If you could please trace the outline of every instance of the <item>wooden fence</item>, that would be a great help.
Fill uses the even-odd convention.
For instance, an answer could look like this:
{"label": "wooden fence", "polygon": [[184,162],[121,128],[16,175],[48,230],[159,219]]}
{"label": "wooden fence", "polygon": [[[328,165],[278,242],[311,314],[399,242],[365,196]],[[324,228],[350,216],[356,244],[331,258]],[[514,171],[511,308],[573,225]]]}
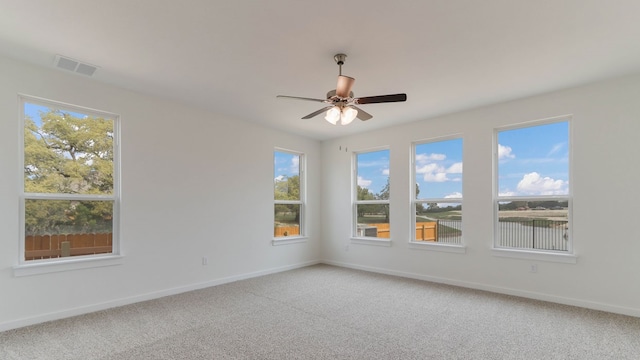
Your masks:
{"label": "wooden fence", "polygon": [[25,260],[48,259],[61,257],[85,255],[107,253],[111,253],[113,249],[112,233],[104,233],[100,234],[76,234],[36,235],[25,237]]}
{"label": "wooden fence", "polygon": [[274,227],[274,237],[296,236],[300,235],[300,230],[299,226],[288,226],[286,227]]}
{"label": "wooden fence", "polygon": [[[437,226],[436,222],[422,222],[420,223],[416,223],[416,241],[437,241]],[[274,237],[296,236],[300,234],[299,226],[289,226],[287,227],[274,227]],[[389,223],[375,223],[366,225],[377,228],[377,237],[382,238],[390,238],[390,228]]]}
{"label": "wooden fence", "polygon": [[[437,222],[416,222],[415,237],[416,241],[437,241],[438,235]],[[369,227],[373,227],[377,228],[377,238],[390,238],[390,227],[389,223],[373,223],[371,224],[365,224]]]}
{"label": "wooden fence", "polygon": [[435,242],[438,238],[438,229],[437,222],[417,222],[416,225],[415,241],[431,241]]}
{"label": "wooden fence", "polygon": [[374,224],[366,224],[369,226],[378,228],[377,229],[377,237],[380,238],[390,238],[390,224],[388,223],[378,223]]}

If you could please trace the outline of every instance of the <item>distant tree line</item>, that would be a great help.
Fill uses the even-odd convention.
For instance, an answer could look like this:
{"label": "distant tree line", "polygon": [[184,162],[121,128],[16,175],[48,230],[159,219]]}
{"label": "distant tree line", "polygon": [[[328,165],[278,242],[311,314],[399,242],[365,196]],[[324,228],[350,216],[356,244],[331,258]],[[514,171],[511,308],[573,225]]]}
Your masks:
{"label": "distant tree line", "polygon": [[449,205],[445,207],[441,207],[436,203],[427,203],[427,207],[425,210],[423,206],[421,213],[438,213],[451,211],[460,210],[462,209],[462,205],[457,205],[455,206]]}
{"label": "distant tree line", "polygon": [[541,208],[550,209],[558,209],[563,208],[563,209],[568,207],[568,201],[550,201],[513,201],[503,204],[499,204],[499,210],[508,210],[531,209]]}

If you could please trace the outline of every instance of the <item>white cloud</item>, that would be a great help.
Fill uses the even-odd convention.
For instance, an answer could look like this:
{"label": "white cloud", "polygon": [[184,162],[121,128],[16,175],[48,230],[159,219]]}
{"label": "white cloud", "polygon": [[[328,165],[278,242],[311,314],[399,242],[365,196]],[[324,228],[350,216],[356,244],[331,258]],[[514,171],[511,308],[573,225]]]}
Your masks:
{"label": "white cloud", "polygon": [[515,158],[515,156],[512,152],[512,148],[508,146],[504,146],[500,144],[498,144],[498,158],[499,160],[506,159],[511,159]]}
{"label": "white cloud", "polygon": [[431,173],[436,171],[439,167],[437,164],[433,163],[429,163],[418,168],[417,166],[416,171],[416,173],[421,174]]}
{"label": "white cloud", "polygon": [[446,155],[444,154],[439,154],[435,153],[431,154],[427,154],[423,153],[424,154],[416,154],[416,159],[415,157],[416,163],[418,163],[423,164],[430,161],[442,161],[446,159]]}
{"label": "white cloud", "polygon": [[447,174],[461,174],[463,166],[461,162],[452,164],[449,168],[444,168],[444,167],[435,163],[429,163],[422,166],[416,169],[416,174],[423,174],[423,180],[427,182],[435,182],[458,181],[462,180],[459,178],[449,178]]}
{"label": "white cloud", "polygon": [[517,194],[517,193],[512,191],[506,190],[508,191],[499,192],[499,196],[516,196]]}
{"label": "white cloud", "polygon": [[286,177],[285,175],[281,175],[277,176],[275,179],[274,177],[274,181],[282,181],[287,178]]}
{"label": "white cloud", "polygon": [[446,171],[443,167],[435,163],[430,163],[416,169],[416,174],[423,174],[424,181],[429,182],[444,182],[448,180],[447,176]]}
{"label": "white cloud", "polygon": [[291,162],[291,170],[292,172],[297,174],[299,171],[299,156],[293,156]]}
{"label": "white cloud", "polygon": [[463,171],[463,164],[462,162],[458,162],[451,165],[446,171],[447,173],[452,174],[461,174]]}
{"label": "white cloud", "polygon": [[363,188],[366,188],[371,185],[372,181],[373,180],[368,180],[363,178],[360,176],[358,176],[357,181],[357,185]]}
{"label": "white cloud", "polygon": [[455,192],[445,196],[444,198],[462,198],[462,193],[458,192]]}
{"label": "white cloud", "polygon": [[535,171],[524,175],[517,186],[518,192],[529,195],[564,195],[568,194],[568,181],[556,180],[549,177],[543,177]]}
{"label": "white cloud", "polygon": [[427,182],[445,182],[449,180],[450,180],[447,176],[446,172],[431,172],[429,173],[425,173],[423,179]]}
{"label": "white cloud", "polygon": [[[453,199],[460,199],[462,198],[462,194],[459,192],[455,192],[444,196],[444,198]],[[437,206],[443,208],[451,206],[451,207],[455,207],[461,204],[459,203],[438,203]]]}
{"label": "white cloud", "polygon": [[387,168],[388,169],[383,169],[382,173],[383,175],[387,175],[388,177],[389,173],[389,169]]}

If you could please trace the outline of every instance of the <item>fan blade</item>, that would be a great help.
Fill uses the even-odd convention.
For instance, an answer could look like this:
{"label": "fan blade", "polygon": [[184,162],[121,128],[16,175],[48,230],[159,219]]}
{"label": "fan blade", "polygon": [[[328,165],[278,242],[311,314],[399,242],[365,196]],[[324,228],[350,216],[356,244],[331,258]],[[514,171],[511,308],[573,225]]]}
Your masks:
{"label": "fan blade", "polygon": [[373,116],[360,108],[352,105],[350,106],[358,111],[357,116],[357,118],[363,121],[365,121],[371,119]]}
{"label": "fan blade", "polygon": [[282,95],[277,95],[277,98],[283,98],[294,99],[310,101],[319,102],[325,102],[326,104],[327,100],[325,99],[319,99],[303,97],[290,96]]}
{"label": "fan blade", "polygon": [[314,117],[332,108],[333,108],[333,106],[330,106],[323,108],[312,113],[301,118],[304,119],[309,119]]}
{"label": "fan blade", "polygon": [[350,92],[351,94],[351,89],[355,81],[355,79],[347,76],[339,75],[336,90],[336,94],[338,97],[345,98],[349,97]]}
{"label": "fan blade", "polygon": [[358,98],[354,99],[354,104],[365,104],[378,103],[401,102],[406,101],[407,97],[406,94],[392,94],[390,95],[373,96]]}

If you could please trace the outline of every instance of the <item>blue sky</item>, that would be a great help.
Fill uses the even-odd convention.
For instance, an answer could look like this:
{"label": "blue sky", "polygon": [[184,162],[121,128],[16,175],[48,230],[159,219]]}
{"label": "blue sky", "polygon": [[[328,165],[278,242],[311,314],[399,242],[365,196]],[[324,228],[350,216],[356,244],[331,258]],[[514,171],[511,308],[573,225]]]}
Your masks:
{"label": "blue sky", "polygon": [[299,163],[300,157],[298,154],[294,154],[285,152],[275,151],[274,154],[274,179],[282,179],[286,177],[291,177],[299,174]]}
{"label": "blue sky", "polygon": [[50,109],[48,107],[34,104],[30,103],[25,103],[24,109],[25,115],[25,116],[30,117],[39,127],[41,124],[40,112],[46,112]]}
{"label": "blue sky", "polygon": [[569,177],[568,164],[569,154],[569,126],[567,121],[511,130],[502,131],[498,132],[498,186],[499,195],[505,196],[532,195],[568,195]]}
{"label": "blue sky", "polygon": [[421,199],[429,199],[462,198],[462,180],[463,162],[462,157],[463,143],[461,138],[419,144],[416,144],[415,159],[416,173],[415,180],[419,187],[420,192],[417,196]]}
{"label": "blue sky", "polygon": [[[443,199],[448,198],[458,198],[462,196],[462,139],[450,140],[416,145],[416,181],[420,187],[420,199],[431,198]],[[358,185],[368,188],[374,194],[380,193],[387,181],[389,174],[389,150],[376,151],[358,154],[357,165]]]}
{"label": "blue sky", "polygon": [[[567,121],[510,130],[506,130],[498,132],[498,172],[499,194],[503,196],[519,196],[564,195],[568,194],[569,178],[568,164],[569,154],[569,126]],[[416,144],[416,170],[415,179],[420,188],[419,199],[462,198],[463,161],[462,157],[463,147],[462,138]],[[357,182],[359,186],[368,188],[374,194],[379,193],[386,183],[389,172],[389,150],[371,152],[358,154]]]}
{"label": "blue sky", "polygon": [[379,194],[387,183],[387,179],[389,176],[389,149],[377,151],[357,154],[357,181],[359,186],[369,189],[370,192],[374,194]]}

